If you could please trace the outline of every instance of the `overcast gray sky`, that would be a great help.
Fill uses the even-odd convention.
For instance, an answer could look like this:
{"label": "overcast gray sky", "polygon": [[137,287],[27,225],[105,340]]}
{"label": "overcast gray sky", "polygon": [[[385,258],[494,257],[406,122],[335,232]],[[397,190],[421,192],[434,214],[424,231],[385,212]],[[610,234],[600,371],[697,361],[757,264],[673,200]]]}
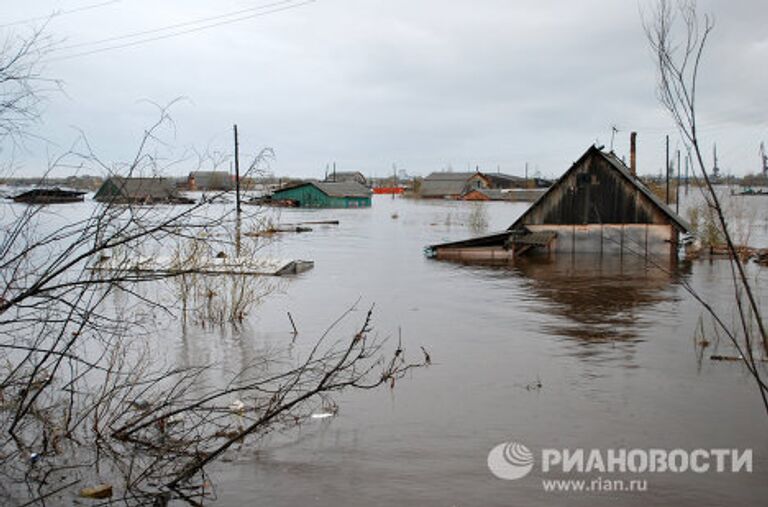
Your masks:
{"label": "overcast gray sky", "polygon": [[[269,145],[278,155],[271,168],[276,174],[322,177],[326,164],[336,161],[339,170],[359,170],[368,175],[390,175],[392,163],[414,175],[451,167],[456,171],[474,167],[522,175],[526,161],[545,176],[559,176],[593,141],[609,145],[612,123],[620,128],[614,147],[619,155],[626,155],[630,129],[639,132],[639,169],[645,173],[658,173],[663,164],[665,133],[678,137],[655,97],[655,70],[641,26],[640,10],[649,3],[617,0],[458,1],[442,0],[318,0],[301,5],[301,1],[193,0],[37,0],[33,2],[3,2],[3,24],[59,12],[48,24],[49,34],[61,41],[47,68],[48,75],[64,80],[66,94],[51,95],[37,133],[51,144],[29,141],[17,174],[41,174],[43,158],[68,146],[82,128],[103,160],[118,161],[131,158],[141,131],[153,121],[157,111],[144,100],[166,103],[180,96],[188,99],[173,107],[176,147],[231,151],[231,126],[238,123],[244,153]],[[767,139],[768,1],[700,1],[699,10],[715,14],[716,26],[702,67],[699,109],[703,140],[708,147],[716,140],[721,166],[737,175],[759,170],[758,143]],[[92,51],[200,27],[196,24],[103,43],[98,41],[209,18],[213,24],[238,18],[222,16],[239,11],[249,19],[118,49],[82,55]],[[24,33],[25,24],[2,28]],[[181,175],[188,169],[183,163],[172,170]]]}

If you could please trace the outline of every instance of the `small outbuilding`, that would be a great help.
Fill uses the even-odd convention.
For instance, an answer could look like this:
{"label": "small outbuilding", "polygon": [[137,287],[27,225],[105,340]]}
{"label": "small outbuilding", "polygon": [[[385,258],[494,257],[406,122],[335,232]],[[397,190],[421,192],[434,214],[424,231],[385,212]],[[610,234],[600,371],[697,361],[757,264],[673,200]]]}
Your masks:
{"label": "small outbuilding", "polygon": [[112,176],[105,181],[94,196],[93,200],[115,204],[158,204],[167,203],[180,204],[193,203],[194,201],[181,195],[178,191],[173,179],[167,178],[153,178]]}
{"label": "small outbuilding", "polygon": [[287,186],[273,192],[271,202],[277,202],[296,207],[319,208],[363,208],[371,206],[371,190],[355,181],[329,182],[307,181]]}
{"label": "small outbuilding", "polygon": [[637,178],[634,168],[627,167],[615,154],[603,152],[600,148],[592,146],[526,211],[505,231],[482,237],[427,247],[428,254],[440,258],[504,260],[537,248],[544,248],[550,252],[605,254],[633,254],[643,256],[676,253],[680,236],[690,231],[689,225],[683,220]]}

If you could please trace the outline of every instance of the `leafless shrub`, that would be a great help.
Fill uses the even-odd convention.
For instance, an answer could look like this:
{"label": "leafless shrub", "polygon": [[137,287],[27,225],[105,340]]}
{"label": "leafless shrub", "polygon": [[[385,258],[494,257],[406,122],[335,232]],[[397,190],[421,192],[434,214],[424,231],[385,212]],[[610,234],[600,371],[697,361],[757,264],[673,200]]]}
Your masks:
{"label": "leafless shrub", "polygon": [[714,20],[709,16],[699,17],[694,0],[681,0],[674,4],[668,0],[659,0],[655,11],[649,19],[644,20],[644,29],[655,59],[658,73],[658,98],[671,115],[680,134],[692,153],[694,174],[698,173],[703,182],[702,195],[708,211],[714,215],[718,231],[722,236],[729,256],[737,318],[737,325],[730,325],[706,299],[687,284],[682,284],[711,316],[719,330],[727,337],[753,378],[760,393],[765,410],[768,414],[768,387],[764,381],[765,373],[759,357],[761,347],[763,355],[768,353],[768,333],[765,328],[759,303],[733,236],[733,229],[719,195],[714,187],[703,158],[697,120],[697,88],[700,66],[706,44],[714,28]]}

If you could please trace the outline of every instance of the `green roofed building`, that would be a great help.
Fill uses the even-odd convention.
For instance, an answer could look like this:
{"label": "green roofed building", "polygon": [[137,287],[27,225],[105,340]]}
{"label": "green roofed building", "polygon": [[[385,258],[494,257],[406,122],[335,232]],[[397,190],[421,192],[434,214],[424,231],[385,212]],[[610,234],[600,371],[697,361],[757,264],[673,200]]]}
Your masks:
{"label": "green roofed building", "polygon": [[355,181],[328,182],[309,181],[288,186],[275,191],[272,195],[272,202],[278,201],[287,202],[296,207],[321,208],[362,208],[371,206],[371,190]]}

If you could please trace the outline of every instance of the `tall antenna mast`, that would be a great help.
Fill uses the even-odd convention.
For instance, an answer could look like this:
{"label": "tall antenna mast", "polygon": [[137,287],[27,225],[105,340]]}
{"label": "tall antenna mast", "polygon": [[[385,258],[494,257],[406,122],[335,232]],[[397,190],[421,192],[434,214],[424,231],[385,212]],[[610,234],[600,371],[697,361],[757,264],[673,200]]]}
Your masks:
{"label": "tall antenna mast", "polygon": [[716,143],[713,146],[713,174],[715,178],[719,178],[720,169],[718,166]]}

